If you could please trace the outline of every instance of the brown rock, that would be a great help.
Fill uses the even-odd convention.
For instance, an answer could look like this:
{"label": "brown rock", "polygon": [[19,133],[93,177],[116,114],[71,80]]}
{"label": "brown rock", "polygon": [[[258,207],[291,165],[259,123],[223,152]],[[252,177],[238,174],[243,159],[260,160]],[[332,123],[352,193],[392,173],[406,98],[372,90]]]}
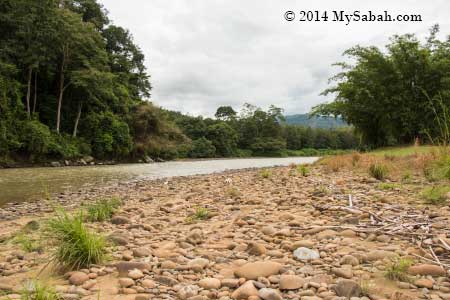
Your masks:
{"label": "brown rock", "polygon": [[276,262],[270,261],[260,261],[258,262],[248,263],[239,268],[235,272],[236,277],[242,277],[248,280],[255,280],[259,277],[266,277],[278,274],[282,267],[282,265]]}
{"label": "brown rock", "polygon": [[433,286],[433,281],[429,279],[423,278],[422,278],[415,281],[414,284],[415,285],[418,287],[431,289]]}
{"label": "brown rock", "polygon": [[248,245],[247,252],[251,255],[260,256],[265,254],[266,253],[266,249],[264,246],[264,245],[256,243],[251,243]]}
{"label": "brown rock", "polygon": [[280,278],[279,284],[279,288],[282,290],[294,290],[302,288],[305,282],[304,278],[301,277],[296,275],[281,275]]}
{"label": "brown rock", "polygon": [[347,280],[343,279],[338,282],[334,288],[335,291],[337,296],[341,297],[345,297],[349,299],[352,297],[358,297],[360,296],[362,291],[361,288],[358,283],[355,282],[351,280]]}
{"label": "brown rock", "polygon": [[238,300],[241,299],[247,299],[250,297],[259,295],[258,291],[255,287],[253,283],[253,281],[247,281],[240,287],[231,294],[231,298],[234,299]]}
{"label": "brown rock", "polygon": [[78,286],[82,285],[82,284],[88,280],[89,280],[89,276],[85,273],[81,272],[73,272],[69,279],[70,284],[72,284]]}
{"label": "brown rock", "polygon": [[423,275],[440,276],[444,276],[446,275],[446,271],[441,267],[436,265],[426,264],[423,264],[419,265],[412,266],[408,269],[408,273],[409,273],[413,275]]}

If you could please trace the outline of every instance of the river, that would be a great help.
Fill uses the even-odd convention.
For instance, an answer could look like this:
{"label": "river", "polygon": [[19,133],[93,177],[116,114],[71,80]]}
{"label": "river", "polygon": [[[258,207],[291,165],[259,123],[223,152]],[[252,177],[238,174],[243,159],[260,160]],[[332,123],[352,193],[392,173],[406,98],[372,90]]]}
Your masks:
{"label": "river", "polygon": [[52,168],[32,168],[0,169],[0,206],[15,202],[34,201],[44,198],[48,194],[60,193],[69,190],[73,191],[86,188],[110,185],[120,181],[147,180],[179,176],[184,176],[215,173],[224,171],[251,168],[260,168],[276,166],[286,166],[293,163],[298,164],[315,162],[317,157],[289,157],[287,158],[259,158],[182,161],[148,164],[124,164],[108,166],[97,165],[93,166]]}

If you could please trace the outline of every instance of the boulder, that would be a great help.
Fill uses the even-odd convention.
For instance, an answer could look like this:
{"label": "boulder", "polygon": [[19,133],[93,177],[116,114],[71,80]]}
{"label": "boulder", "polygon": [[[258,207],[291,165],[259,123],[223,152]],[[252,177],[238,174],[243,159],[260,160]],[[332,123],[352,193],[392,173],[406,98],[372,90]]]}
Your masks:
{"label": "boulder", "polygon": [[239,268],[234,272],[237,277],[242,277],[248,280],[255,280],[259,277],[266,277],[278,274],[282,267],[283,266],[279,263],[271,261],[261,261],[257,262],[247,263]]}
{"label": "boulder", "polygon": [[238,300],[241,299],[247,299],[250,297],[255,296],[259,296],[258,290],[255,287],[253,283],[253,281],[246,281],[242,286],[237,289],[231,294],[231,298],[234,299]]}
{"label": "boulder", "polygon": [[334,288],[335,291],[337,296],[341,297],[345,297],[349,299],[353,297],[358,297],[361,295],[362,291],[360,285],[354,281],[350,280],[343,279],[338,282]]}
{"label": "boulder", "polygon": [[419,265],[412,266],[408,269],[408,273],[412,275],[423,275],[440,276],[444,276],[446,275],[446,271],[441,267],[436,265],[428,264],[423,264]]}
{"label": "boulder", "polygon": [[305,283],[305,279],[301,277],[296,275],[281,275],[280,277],[279,284],[279,288],[282,290],[294,290],[302,288]]}

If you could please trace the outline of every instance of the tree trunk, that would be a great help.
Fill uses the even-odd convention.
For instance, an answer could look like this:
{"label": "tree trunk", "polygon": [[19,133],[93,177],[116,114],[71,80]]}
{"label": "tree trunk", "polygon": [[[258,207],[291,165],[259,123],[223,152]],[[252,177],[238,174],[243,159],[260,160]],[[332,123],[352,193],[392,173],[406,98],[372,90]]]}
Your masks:
{"label": "tree trunk", "polygon": [[35,74],[34,83],[34,92],[33,109],[33,113],[34,115],[36,111],[37,99],[37,85],[38,73],[36,70]]}
{"label": "tree trunk", "polygon": [[58,134],[60,131],[61,112],[63,96],[65,88],[64,83],[65,85],[65,68],[67,52],[67,48],[65,45],[63,48],[63,56],[61,64],[60,74],[59,87],[59,93],[58,100],[57,113],[56,130]]}
{"label": "tree trunk", "polygon": [[33,70],[31,66],[28,69],[28,77],[27,90],[26,101],[26,105],[28,117],[29,119],[31,114],[30,109],[30,104],[31,90],[32,74],[32,70]]}
{"label": "tree trunk", "polygon": [[76,117],[73,133],[73,135],[71,136],[76,137],[77,135],[77,130],[79,122],[81,116],[82,108],[82,102],[80,101],[78,108],[78,112]]}

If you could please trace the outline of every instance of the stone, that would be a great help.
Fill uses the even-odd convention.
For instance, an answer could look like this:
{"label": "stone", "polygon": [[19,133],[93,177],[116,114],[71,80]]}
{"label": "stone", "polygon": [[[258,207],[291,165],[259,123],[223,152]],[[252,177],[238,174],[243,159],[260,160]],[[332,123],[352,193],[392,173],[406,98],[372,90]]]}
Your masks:
{"label": "stone", "polygon": [[314,260],[320,258],[320,255],[318,251],[314,250],[304,247],[299,247],[301,248],[297,248],[293,253],[294,257],[298,260],[304,260],[302,261],[309,260]]}
{"label": "stone", "polygon": [[151,251],[149,249],[142,247],[134,249],[133,250],[133,256],[136,257],[140,258],[143,257],[147,257],[151,255]]}
{"label": "stone", "polygon": [[152,280],[148,279],[145,279],[141,281],[141,283],[142,287],[152,289],[156,287],[156,283]]}
{"label": "stone", "polygon": [[426,264],[420,264],[422,265],[417,265],[409,267],[408,272],[409,274],[414,275],[423,275],[440,276],[444,276],[446,275],[446,271],[441,267],[436,265]]}
{"label": "stone", "polygon": [[53,167],[61,167],[61,163],[57,161],[54,161],[50,163],[50,166]]}
{"label": "stone", "polygon": [[12,292],[14,287],[12,285],[5,283],[0,282],[0,291],[7,292],[9,293]]}
{"label": "stone", "polygon": [[371,250],[364,258],[364,260],[370,262],[384,259],[385,258],[390,258],[396,255],[395,254],[395,253],[389,251],[381,250]]}
{"label": "stone", "polygon": [[196,245],[201,244],[204,240],[203,232],[200,229],[196,228],[190,232],[186,238],[186,242],[191,243],[189,244]]}
{"label": "stone", "polygon": [[112,241],[113,243],[117,245],[126,246],[129,242],[129,241],[128,237],[124,234],[116,232],[114,232],[108,236],[108,240]]}
{"label": "stone", "polygon": [[281,300],[283,299],[279,292],[277,290],[269,288],[263,288],[259,290],[258,294],[261,299],[266,300]]}
{"label": "stone", "polygon": [[160,275],[156,275],[154,278],[154,280],[164,285],[170,286],[174,286],[178,284],[178,281],[175,279],[171,277],[167,276]]}
{"label": "stone", "polygon": [[231,298],[236,300],[243,299],[247,299],[250,297],[255,296],[259,296],[259,292],[258,291],[255,287],[253,283],[253,281],[247,281],[241,286],[237,289],[231,294]]}
{"label": "stone", "polygon": [[278,274],[282,267],[283,266],[279,263],[271,261],[260,261],[256,262],[248,263],[235,270],[235,275],[238,277],[242,277],[248,280],[255,280],[259,277],[266,277]]}
{"label": "stone", "polygon": [[362,291],[360,285],[354,281],[350,280],[343,279],[338,282],[334,288],[334,290],[337,296],[342,297],[350,298],[353,297],[358,297],[361,295]]}
{"label": "stone", "polygon": [[415,281],[414,280],[414,285],[421,288],[426,288],[431,289],[433,286],[433,281],[429,279],[425,278],[422,278]]}
{"label": "stone", "polygon": [[305,283],[305,279],[301,277],[296,275],[281,275],[280,278],[279,284],[279,288],[282,290],[294,290],[302,288]]}
{"label": "stone", "polygon": [[184,300],[195,296],[198,295],[198,291],[199,287],[195,285],[186,285],[188,286],[184,286],[178,290],[178,297],[182,300]]}
{"label": "stone", "polygon": [[134,285],[134,280],[130,278],[125,277],[123,278],[119,278],[119,284],[120,286],[125,288],[130,287]]}
{"label": "stone", "polygon": [[142,271],[138,269],[134,269],[129,271],[128,276],[129,277],[136,280],[136,279],[140,279],[144,277],[144,275]]}
{"label": "stone", "polygon": [[129,271],[135,269],[142,271],[151,269],[151,267],[149,264],[141,262],[127,262],[123,261],[116,264],[117,271],[119,272],[119,276],[124,277],[128,276]]}
{"label": "stone", "polygon": [[260,256],[265,254],[266,253],[266,249],[264,245],[256,243],[249,243],[247,250],[247,252],[251,255]]}
{"label": "stone", "polygon": [[209,264],[209,260],[204,258],[196,258],[191,260],[187,263],[187,265],[188,267],[192,269],[192,268],[197,267],[198,267],[201,269],[205,269]]}
{"label": "stone", "polygon": [[150,295],[146,294],[139,294],[135,296],[135,300],[148,300],[150,299]]}
{"label": "stone", "polygon": [[359,265],[359,259],[351,255],[346,255],[341,258],[340,263],[342,265],[350,265],[354,266]]}
{"label": "stone", "polygon": [[339,233],[335,231],[330,229],[327,229],[320,232],[316,235],[318,240],[329,239],[335,238],[338,234]]}
{"label": "stone", "polygon": [[130,219],[124,216],[115,216],[111,218],[111,223],[115,225],[120,225],[127,224],[131,223]]}
{"label": "stone", "polygon": [[221,282],[219,279],[213,278],[203,278],[205,279],[201,279],[198,283],[199,286],[203,288],[208,290],[213,289],[219,289],[221,286]]}
{"label": "stone", "polygon": [[239,281],[238,279],[230,278],[224,278],[223,280],[222,278],[221,285],[223,287],[234,288],[238,287],[239,283]]}
{"label": "stone", "polygon": [[348,279],[351,279],[353,276],[353,272],[351,268],[348,268],[345,267],[341,268],[333,268],[332,271],[336,276]]}
{"label": "stone", "polygon": [[81,285],[88,280],[89,280],[89,276],[85,273],[81,272],[73,272],[69,278],[69,283],[74,285],[79,286]]}

